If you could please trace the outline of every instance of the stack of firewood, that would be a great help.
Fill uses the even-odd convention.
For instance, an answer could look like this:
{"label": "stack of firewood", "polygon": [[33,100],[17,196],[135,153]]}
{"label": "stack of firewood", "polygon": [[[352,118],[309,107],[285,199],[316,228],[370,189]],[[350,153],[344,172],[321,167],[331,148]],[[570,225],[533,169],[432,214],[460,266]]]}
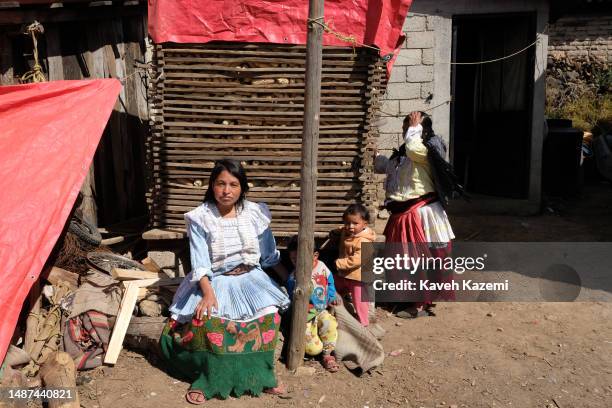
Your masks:
{"label": "stack of firewood", "polygon": [[[151,75],[150,104],[152,132],[147,148],[150,182],[148,197],[152,224],[157,227],[184,228],[183,214],[200,204],[207,187],[209,174],[215,160],[222,158],[238,159],[245,167],[250,181],[250,200],[268,202],[273,214],[272,228],[276,236],[296,234],[299,218],[301,147],[304,102],[305,46],[230,43],[224,44],[157,44]],[[384,77],[384,66],[372,50],[341,47],[325,47],[323,57],[316,224],[315,230],[320,237],[340,224],[342,211],[351,203],[362,202],[374,211],[376,199],[372,163],[374,142],[377,135],[370,125],[378,103]]]}

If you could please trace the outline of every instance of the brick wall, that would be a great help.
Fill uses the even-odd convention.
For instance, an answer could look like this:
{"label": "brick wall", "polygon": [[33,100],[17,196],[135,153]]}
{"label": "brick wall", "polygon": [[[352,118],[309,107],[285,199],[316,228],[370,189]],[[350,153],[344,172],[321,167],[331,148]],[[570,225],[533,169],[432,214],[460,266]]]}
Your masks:
{"label": "brick wall", "polygon": [[549,29],[549,58],[566,59],[573,61],[598,61],[602,63],[608,64],[612,62],[612,14],[605,15],[589,15],[565,16],[557,20]]}
{"label": "brick wall", "polygon": [[390,152],[393,147],[397,147],[401,139],[402,118],[412,111],[426,109],[429,105],[424,101],[431,95],[433,88],[433,59],[434,33],[431,19],[424,15],[410,13],[407,17],[403,29],[407,38],[394,65],[382,106],[384,122],[379,128],[380,133],[379,150],[386,153]]}
{"label": "brick wall", "polygon": [[[397,147],[402,143],[401,136],[402,122],[404,117],[412,111],[419,110],[425,110],[432,106],[429,102],[433,91],[434,35],[434,29],[432,17],[415,13],[409,13],[404,24],[403,30],[407,38],[394,65],[382,106],[381,111],[382,122],[379,128],[380,137],[378,144],[379,151],[384,154],[390,155],[392,149]],[[384,199],[384,193],[381,182],[378,196],[381,203]]]}

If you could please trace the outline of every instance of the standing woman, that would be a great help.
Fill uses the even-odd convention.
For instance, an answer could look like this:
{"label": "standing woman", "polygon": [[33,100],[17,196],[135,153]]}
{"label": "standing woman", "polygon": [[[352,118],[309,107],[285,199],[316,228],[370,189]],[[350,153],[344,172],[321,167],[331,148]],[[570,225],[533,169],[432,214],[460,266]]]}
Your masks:
{"label": "standing woman", "polygon": [[[431,119],[420,112],[413,112],[404,119],[403,128],[404,144],[389,158],[377,154],[375,161],[376,172],[387,174],[385,185],[386,196],[385,207],[391,214],[384,231],[387,243],[395,243],[412,244],[412,248],[416,248],[414,256],[418,256],[422,253],[435,257],[444,257],[450,254],[451,244],[454,234],[440,198],[446,199],[447,192],[438,190],[433,168],[428,157],[428,150],[424,142],[437,149],[443,158],[446,152],[446,148],[441,138],[434,135],[431,123]],[[436,299],[454,300],[454,292],[450,291],[420,293],[420,301],[412,304],[407,310],[398,313],[399,317],[416,317],[421,314],[434,315],[432,308]],[[428,278],[433,281],[441,281],[448,280],[448,276],[442,276],[441,271],[434,271]]]}
{"label": "standing woman", "polygon": [[203,204],[185,215],[189,237],[192,269],[182,282],[175,295],[170,309],[171,317],[160,339],[161,349],[170,372],[193,383],[185,398],[191,403],[200,404],[216,395],[226,399],[232,393],[237,396],[247,393],[258,396],[262,391],[280,395],[285,390],[277,382],[274,371],[274,354],[280,322],[279,309],[288,308],[289,299],[261,268],[273,267],[283,278],[287,273],[279,262],[280,258],[270,227],[271,216],[267,206],[246,200],[248,185],[245,171],[237,161],[220,159],[215,165],[211,173]]}

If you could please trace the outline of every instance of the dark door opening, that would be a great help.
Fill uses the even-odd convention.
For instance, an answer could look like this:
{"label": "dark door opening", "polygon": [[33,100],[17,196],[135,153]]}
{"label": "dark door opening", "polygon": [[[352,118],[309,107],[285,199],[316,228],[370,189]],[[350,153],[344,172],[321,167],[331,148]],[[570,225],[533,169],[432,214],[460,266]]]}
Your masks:
{"label": "dark door opening", "polygon": [[[469,192],[509,198],[527,198],[528,193],[531,131],[532,92],[534,63],[534,46],[526,51],[502,61],[475,65],[453,65],[452,82],[453,97],[451,135],[451,156],[457,172]],[[462,16],[453,18],[453,62],[467,62],[491,60],[505,56],[522,49],[534,41],[535,35],[535,17],[532,13],[488,16]]]}

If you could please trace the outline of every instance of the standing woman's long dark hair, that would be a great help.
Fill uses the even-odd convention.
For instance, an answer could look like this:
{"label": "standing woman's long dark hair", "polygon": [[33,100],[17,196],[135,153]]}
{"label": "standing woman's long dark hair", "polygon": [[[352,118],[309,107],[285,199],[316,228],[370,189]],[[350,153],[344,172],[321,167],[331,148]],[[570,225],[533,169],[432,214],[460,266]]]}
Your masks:
{"label": "standing woman's long dark hair", "polygon": [[447,148],[446,144],[442,138],[436,136],[433,127],[431,116],[423,112],[419,112],[422,114],[422,119],[421,123],[423,130],[422,139],[424,143],[430,142],[430,145],[427,147],[431,146],[435,147],[440,155],[445,159]]}
{"label": "standing woman's long dark hair", "polygon": [[421,124],[423,128],[422,138],[425,142],[426,141],[435,136],[435,134],[433,130],[433,124],[430,116],[423,112],[420,112],[422,116],[422,119]]}
{"label": "standing woman's long dark hair", "polygon": [[217,203],[214,194],[214,185],[216,180],[223,171],[228,171],[230,174],[238,179],[240,183],[241,191],[238,201],[236,203],[236,207],[241,210],[247,193],[249,189],[247,176],[245,171],[241,164],[238,161],[229,159],[223,159],[215,162],[215,164],[210,174],[208,187],[203,200],[204,202]]}

